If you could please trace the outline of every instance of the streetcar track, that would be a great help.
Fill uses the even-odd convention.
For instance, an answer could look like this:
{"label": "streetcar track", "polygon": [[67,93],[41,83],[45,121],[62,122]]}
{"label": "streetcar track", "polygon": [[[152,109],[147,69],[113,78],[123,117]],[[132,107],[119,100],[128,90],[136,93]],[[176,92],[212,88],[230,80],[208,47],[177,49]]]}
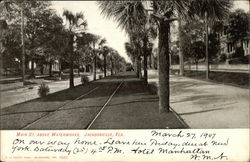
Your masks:
{"label": "streetcar track", "polygon": [[116,93],[120,88],[123,83],[124,82],[121,82],[114,91],[103,106],[102,107],[95,117],[94,118],[87,126],[86,128],[87,130],[90,129],[90,128],[96,120],[100,115],[105,108],[111,100]]}
{"label": "streetcar track", "polygon": [[[56,111],[54,110],[43,110],[41,111],[27,111],[17,112],[11,113],[1,114],[0,117],[3,116],[14,115],[23,114],[27,114],[32,113],[30,114],[35,113],[42,113],[49,112],[47,113],[54,112]],[[88,109],[100,107],[100,104],[98,107],[98,105],[96,106],[86,106],[82,107],[70,108],[66,108],[58,109],[57,112],[62,111],[64,111],[76,109]]]}
{"label": "streetcar track", "polygon": [[46,118],[47,117],[53,113],[55,113],[55,112],[63,110],[62,108],[69,104],[73,104],[75,101],[80,99],[86,96],[94,91],[100,87],[95,87],[95,88],[80,96],[71,101],[67,102],[64,104],[58,107],[57,109],[49,111],[45,111],[45,112],[49,112],[48,113],[44,115],[39,118],[38,118],[30,123],[29,123],[23,127],[19,129],[22,129],[20,130],[25,129],[36,123],[42,119]]}

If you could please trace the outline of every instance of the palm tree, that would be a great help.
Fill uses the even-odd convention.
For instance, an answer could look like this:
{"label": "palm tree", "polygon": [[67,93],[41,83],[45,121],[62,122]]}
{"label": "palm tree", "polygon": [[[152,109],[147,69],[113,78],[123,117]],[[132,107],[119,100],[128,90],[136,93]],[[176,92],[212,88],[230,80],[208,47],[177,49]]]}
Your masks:
{"label": "palm tree", "polygon": [[100,36],[96,35],[91,33],[81,32],[77,39],[78,47],[82,47],[85,51],[85,53],[88,53],[88,62],[93,62],[92,69],[94,74],[93,76],[93,80],[96,80],[96,68],[97,56],[97,52],[96,45],[100,39]]}
{"label": "palm tree", "polygon": [[134,49],[134,54],[136,58],[135,60],[136,64],[137,68],[136,66],[137,72],[137,77],[141,79],[142,78],[141,65],[141,57],[143,54],[141,53],[143,53],[142,49],[143,47],[140,33],[134,32],[132,33],[130,33],[130,37],[129,39],[131,43],[132,47],[133,51]]}
{"label": "palm tree", "polygon": [[125,45],[125,48],[126,52],[132,61],[133,64],[135,69],[136,69],[136,73],[137,77],[141,78],[141,67],[140,63],[141,57],[140,59],[141,55],[141,48],[142,48],[141,46],[140,39],[137,38],[140,38],[136,35],[130,35],[130,42],[127,42],[123,45]]}
{"label": "palm tree", "polygon": [[[180,17],[186,14],[188,10],[189,4],[187,1],[179,0],[169,0],[167,1],[151,1],[151,9],[147,10],[153,13],[150,14],[155,20],[158,27],[159,39],[158,49],[159,49],[159,97],[160,101],[159,102],[159,112],[169,112],[169,94],[170,96],[169,89],[169,43],[170,25],[173,21],[177,20],[176,15],[175,16],[177,10]],[[120,26],[127,28],[128,24],[132,25],[138,23],[139,21],[139,25],[143,20],[147,19],[147,14],[145,14],[145,9],[142,2],[125,2],[121,1],[117,2],[112,1],[108,1],[104,2],[99,2],[99,5],[102,11],[102,14],[104,14],[108,17],[114,17]],[[131,11],[130,12],[130,19],[128,19],[128,13],[124,12],[127,10]],[[131,19],[137,21],[131,21]]]}
{"label": "palm tree", "polygon": [[107,69],[107,65],[106,56],[108,55],[109,51],[109,47],[107,46],[102,46],[107,42],[105,38],[101,39],[98,45],[99,45],[100,52],[102,53],[104,60],[104,76],[105,78],[107,74],[107,70],[105,69]]}
{"label": "palm tree", "polygon": [[[100,7],[102,10],[102,14],[106,15],[108,17],[114,17],[115,19],[118,23],[118,27],[120,27],[126,31],[128,33],[129,37],[133,37],[134,36],[136,32],[137,37],[140,37],[144,44],[144,49],[146,48],[146,45],[148,41],[148,37],[147,26],[146,27],[147,21],[147,13],[143,5],[140,1],[128,2],[130,1],[123,1],[119,2],[115,1],[101,1],[103,2],[99,2]],[[144,59],[144,79],[147,80],[147,62],[147,57],[145,51],[147,50],[144,50],[144,54],[145,54]],[[138,56],[137,61],[137,65],[140,66],[141,59],[139,55]],[[140,72],[137,74],[139,77],[141,72],[137,71]],[[111,7],[115,5],[115,9]]]}
{"label": "palm tree", "polygon": [[148,56],[150,56],[152,49],[153,44],[151,43],[149,39],[151,38],[154,39],[157,37],[157,30],[156,30],[154,25],[150,24],[146,24],[142,33],[143,37],[142,35],[143,40],[142,38],[143,44],[143,49],[144,65],[144,81],[147,85],[148,81],[148,79],[147,64],[148,64],[147,61]]}
{"label": "palm tree", "polygon": [[[87,25],[87,21],[86,21],[82,12],[74,14],[70,11],[68,10],[64,10],[63,14],[64,15],[69,24],[68,30],[70,35],[69,47],[70,49],[69,57],[70,67],[70,88],[73,88],[74,86],[74,75],[73,71],[74,67],[74,58],[73,54],[74,50],[73,43],[74,45],[74,37],[76,28],[80,28],[78,27],[83,26],[85,28]],[[79,23],[80,20],[82,20],[82,23]]]}
{"label": "palm tree", "polygon": [[[136,65],[135,62],[136,58],[135,53],[135,49],[133,49],[133,45],[132,47],[131,43],[127,42],[126,41],[124,45],[125,49],[125,50],[128,56],[131,60],[133,65]],[[136,67],[137,66],[133,66],[135,67],[133,68],[137,70]]]}
{"label": "palm tree", "polygon": [[93,76],[93,80],[96,80],[96,76],[97,62],[97,52],[96,45],[98,41],[99,39],[100,41],[100,36],[96,35],[92,35],[92,39],[91,43],[92,41],[92,46],[94,58],[93,65],[94,63],[93,68],[93,74],[94,72]]}
{"label": "palm tree", "polygon": [[213,24],[217,21],[221,20],[227,16],[230,12],[231,6],[232,8],[233,2],[230,0],[193,0],[191,4],[191,10],[195,11],[195,15],[196,13],[200,18],[204,20],[206,35],[205,39],[206,45],[206,79],[209,79],[209,63],[208,44],[208,27]]}
{"label": "palm tree", "polygon": [[111,77],[114,73],[114,55],[118,54],[118,52],[112,48],[110,48],[110,55],[109,55],[111,67],[110,66],[111,73]]}

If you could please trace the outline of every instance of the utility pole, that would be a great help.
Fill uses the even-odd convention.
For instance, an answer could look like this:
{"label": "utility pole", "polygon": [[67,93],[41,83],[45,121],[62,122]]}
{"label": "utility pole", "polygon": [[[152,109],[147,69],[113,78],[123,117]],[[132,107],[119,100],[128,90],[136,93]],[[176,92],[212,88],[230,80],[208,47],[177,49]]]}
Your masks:
{"label": "utility pole", "polygon": [[208,19],[207,12],[205,12],[205,23],[206,37],[206,41],[205,39],[206,43],[206,79],[209,79],[209,61],[208,46]]}
{"label": "utility pole", "polygon": [[95,48],[95,43],[93,43],[93,47],[94,59],[94,70],[93,68],[94,72],[93,80],[96,80],[96,68],[97,64],[96,66],[97,62],[97,60],[96,56],[97,58]]}
{"label": "utility pole", "polygon": [[24,17],[23,8],[23,4],[21,7],[21,35],[22,51],[22,75],[23,87],[25,84],[25,48],[24,33]]}
{"label": "utility pole", "polygon": [[182,35],[182,23],[180,17],[178,20],[179,25],[178,23],[179,27],[178,25],[179,31],[179,71],[181,72],[179,72],[182,77],[184,74],[184,62],[183,53],[182,42],[183,44]]}

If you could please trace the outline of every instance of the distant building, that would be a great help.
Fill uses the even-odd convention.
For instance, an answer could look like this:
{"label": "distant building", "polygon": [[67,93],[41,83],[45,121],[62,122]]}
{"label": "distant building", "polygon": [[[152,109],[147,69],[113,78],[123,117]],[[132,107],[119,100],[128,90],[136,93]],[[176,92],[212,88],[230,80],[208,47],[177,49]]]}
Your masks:
{"label": "distant building", "polygon": [[227,58],[230,58],[235,51],[236,47],[240,46],[240,45],[242,42],[244,53],[245,56],[250,55],[250,38],[249,36],[242,39],[241,42],[234,43],[231,40],[230,42],[229,35],[227,33],[227,26],[225,25],[224,24],[223,29],[220,34],[220,39],[221,53],[222,53],[226,54]]}

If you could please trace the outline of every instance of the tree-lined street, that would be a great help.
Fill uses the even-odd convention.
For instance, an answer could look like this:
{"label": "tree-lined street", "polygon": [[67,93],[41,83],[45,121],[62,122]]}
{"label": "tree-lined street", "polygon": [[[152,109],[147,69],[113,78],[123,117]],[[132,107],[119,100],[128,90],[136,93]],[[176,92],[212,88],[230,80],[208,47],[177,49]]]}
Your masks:
{"label": "tree-lined street", "polygon": [[[152,93],[151,89],[144,84],[142,80],[136,78],[133,72],[123,73],[116,76],[110,76],[106,79],[101,79],[84,86],[80,85],[70,91],[66,90],[61,91],[54,94],[53,93],[45,98],[40,98],[20,104],[14,105],[13,104],[25,98],[29,100],[37,97],[35,91],[23,90],[15,95],[6,93],[6,99],[14,102],[2,102],[11,107],[1,108],[1,127],[4,129],[87,129],[88,125],[93,121],[90,129],[115,129],[170,128],[184,128],[187,126],[190,128],[202,128],[206,129],[215,128],[245,128],[249,127],[249,90],[231,86],[203,81],[172,75],[170,78],[171,99],[170,97],[171,108],[174,113],[164,114],[160,114],[157,112],[159,99],[156,94]],[[52,89],[63,90],[67,85],[66,80],[49,84]],[[157,83],[157,72],[149,70],[149,83]],[[22,118],[18,123],[9,121],[15,121]],[[98,113],[104,107],[99,115],[95,118]]]}
{"label": "tree-lined street", "polygon": [[61,129],[136,129],[143,129],[156,128],[160,129],[169,128],[185,128],[186,126],[178,119],[174,113],[164,114],[158,114],[158,98],[156,94],[151,94],[147,87],[142,80],[136,78],[133,72],[128,73],[123,73],[110,77],[92,82],[84,86],[78,86],[73,89],[66,90],[52,94],[44,98],[40,98],[32,101],[19,104],[9,107],[1,109],[1,128],[4,129]]}

